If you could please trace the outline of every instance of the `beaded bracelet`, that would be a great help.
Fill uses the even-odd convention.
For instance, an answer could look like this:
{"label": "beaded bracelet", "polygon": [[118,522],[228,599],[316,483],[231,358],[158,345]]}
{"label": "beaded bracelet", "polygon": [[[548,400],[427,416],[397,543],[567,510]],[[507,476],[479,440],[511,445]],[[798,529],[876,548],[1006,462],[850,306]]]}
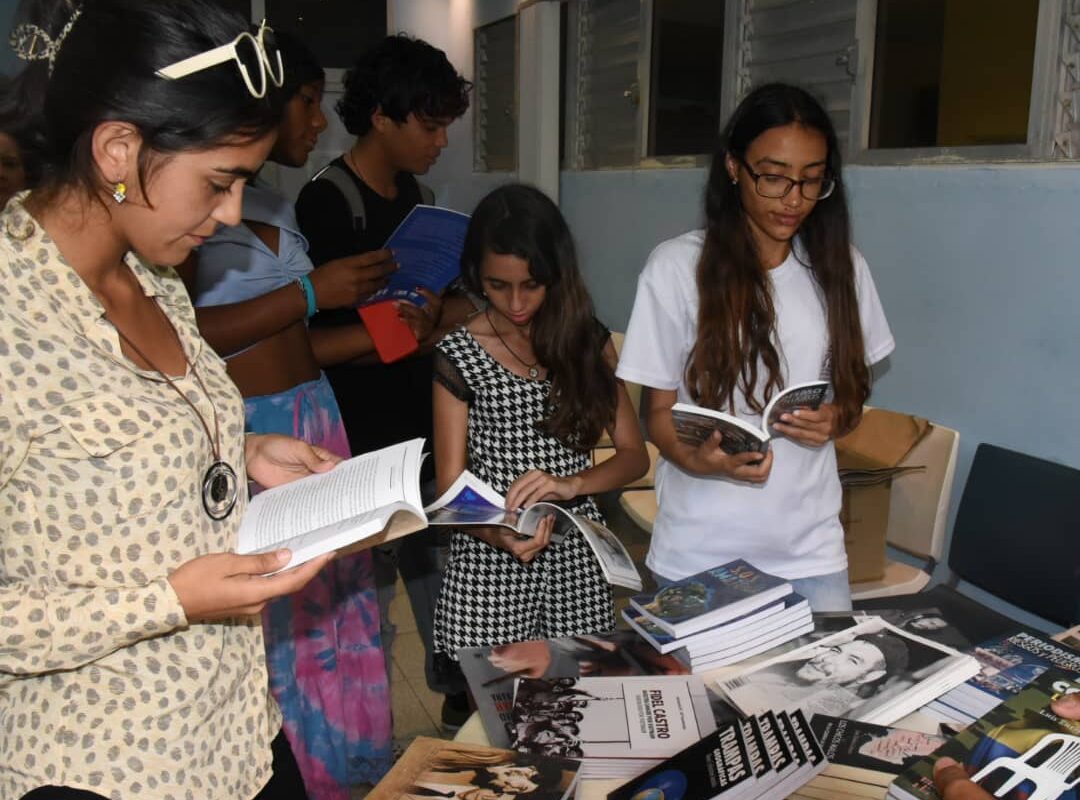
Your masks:
{"label": "beaded bracelet", "polygon": [[306,317],[311,318],[318,311],[315,291],[311,280],[307,275],[303,275],[295,280],[296,285],[299,287],[304,296],[306,303]]}

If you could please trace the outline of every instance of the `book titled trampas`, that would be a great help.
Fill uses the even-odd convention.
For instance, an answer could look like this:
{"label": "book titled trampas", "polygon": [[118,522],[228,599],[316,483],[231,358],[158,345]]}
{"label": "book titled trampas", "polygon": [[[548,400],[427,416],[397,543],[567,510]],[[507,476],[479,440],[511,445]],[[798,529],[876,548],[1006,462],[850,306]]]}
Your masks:
{"label": "book titled trampas", "polygon": [[704,442],[718,430],[723,436],[719,447],[730,455],[746,452],[766,452],[772,436],[771,429],[783,414],[802,408],[818,409],[830,390],[828,382],[814,381],[794,385],[785,389],[772,398],[763,411],[761,425],[755,425],[734,415],[716,410],[690,404],[678,403],[672,407],[672,415],[677,436],[683,442],[697,446]]}
{"label": "book titled trampas", "polygon": [[743,720],[725,723],[718,730],[625,784],[607,796],[609,800],[776,800],[785,797],[824,768],[826,762],[822,751],[801,712],[773,714],[768,713]]}
{"label": "book titled trampas", "polygon": [[792,592],[791,584],[778,577],[762,571],[741,558],[668,584],[654,593],[637,595],[629,601],[633,607],[665,632],[679,638],[713,627],[774,603]]}
{"label": "book titled trampas", "polygon": [[552,541],[558,542],[575,529],[580,532],[593,551],[607,582],[639,591],[642,587],[641,578],[632,559],[617,536],[603,525],[580,514],[575,514],[555,503],[539,502],[519,510],[507,510],[505,498],[466,469],[440,497],[426,508],[429,525],[462,527],[479,526],[498,526],[507,528],[521,536],[533,536],[546,516],[554,516],[555,522],[552,532]]}

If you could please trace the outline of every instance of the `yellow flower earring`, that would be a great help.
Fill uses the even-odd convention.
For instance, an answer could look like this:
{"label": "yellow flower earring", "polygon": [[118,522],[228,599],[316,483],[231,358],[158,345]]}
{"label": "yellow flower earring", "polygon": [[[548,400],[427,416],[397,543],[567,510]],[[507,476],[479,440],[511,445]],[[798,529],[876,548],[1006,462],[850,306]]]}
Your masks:
{"label": "yellow flower earring", "polygon": [[120,181],[115,183],[112,194],[113,199],[117,204],[121,204],[125,202],[127,194],[127,188],[125,182]]}

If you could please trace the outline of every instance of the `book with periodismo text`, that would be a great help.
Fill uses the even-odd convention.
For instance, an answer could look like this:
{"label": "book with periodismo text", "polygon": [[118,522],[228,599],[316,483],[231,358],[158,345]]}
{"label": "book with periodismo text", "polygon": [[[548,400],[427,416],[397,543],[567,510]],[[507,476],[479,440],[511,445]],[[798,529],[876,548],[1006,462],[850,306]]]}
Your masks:
{"label": "book with periodismo text", "polygon": [[730,456],[745,452],[767,452],[769,440],[774,436],[769,430],[779,419],[781,415],[802,408],[817,409],[828,395],[829,382],[814,381],[793,385],[778,393],[766,406],[762,415],[762,424],[757,426],[731,414],[690,404],[678,403],[671,408],[676,434],[681,441],[696,446],[702,444],[717,430],[722,434],[720,448]]}
{"label": "book with periodismo text", "polygon": [[360,304],[358,311],[382,361],[388,363],[404,357],[417,350],[419,345],[408,325],[397,317],[396,301],[407,301],[422,307],[427,301],[415,290],[419,285],[437,293],[442,291],[459,276],[461,255],[470,216],[456,211],[422,204],[414,207],[389,237],[384,246],[391,251],[398,268],[389,278],[387,285]]}
{"label": "book with periodismo text", "polygon": [[680,638],[715,626],[776,602],[792,592],[791,585],[783,579],[760,570],[740,558],[673,582],[651,593],[631,597],[630,604],[665,632]]}
{"label": "book with periodismo text", "polygon": [[528,800],[565,800],[573,796],[580,765],[574,760],[532,755],[510,750],[420,736],[413,740],[388,773],[367,796],[368,800],[402,800],[423,797],[445,797],[460,798],[508,796],[494,792],[491,787],[527,790]]}
{"label": "book with periodismo text", "polygon": [[292,551],[292,559],[283,569],[295,567],[328,552],[365,549],[426,528],[428,523],[422,506],[419,475],[423,457],[423,439],[414,439],[343,461],[328,472],[314,474],[262,492],[254,496],[240,524],[236,552],[242,554],[268,552],[287,547]]}
{"label": "book with periodismo text", "polygon": [[518,535],[527,537],[535,534],[538,526],[546,516],[554,515],[555,521],[551,539],[557,543],[575,529],[580,532],[593,551],[607,582],[639,591],[642,587],[641,579],[634,562],[617,536],[601,524],[582,515],[573,513],[555,502],[537,502],[522,510],[506,510],[506,499],[466,469],[443,494],[426,508],[429,525],[461,527],[480,526],[496,526],[508,528]]}
{"label": "book with periodismo text", "polygon": [[[1067,673],[1051,669],[1037,676],[1028,686],[983,715],[975,722],[948,740],[931,754],[920,758],[902,772],[888,789],[888,797],[897,800],[935,800],[939,797],[933,785],[933,764],[941,757],[950,757],[964,765],[969,774],[987,791],[1003,800],[1021,800],[1032,796],[1034,784],[1024,776],[1041,772],[1039,784],[1049,790],[1053,785],[1051,771],[1065,779],[1059,791],[1046,795],[1064,800],[1077,800],[1079,787],[1067,788],[1068,780],[1076,781],[1077,757],[1080,746],[1080,720],[1067,719],[1056,712],[1053,705],[1063,696],[1080,692],[1080,683]],[[1058,756],[1065,756],[1070,747],[1074,749],[1072,760],[1066,758],[1063,771],[1060,763],[1053,763]],[[1003,782],[1013,774],[1017,776],[1016,784],[1007,790]],[[980,772],[994,762],[997,768],[980,777]]]}

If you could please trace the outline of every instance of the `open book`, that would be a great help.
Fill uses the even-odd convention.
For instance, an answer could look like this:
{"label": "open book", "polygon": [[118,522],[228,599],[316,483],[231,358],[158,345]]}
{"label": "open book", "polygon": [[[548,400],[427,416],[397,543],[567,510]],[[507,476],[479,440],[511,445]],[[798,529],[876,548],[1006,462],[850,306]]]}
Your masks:
{"label": "open book", "polygon": [[522,536],[532,536],[543,519],[550,515],[556,516],[551,541],[558,542],[575,529],[579,530],[595,554],[605,578],[610,583],[640,591],[642,586],[641,578],[631,558],[616,535],[601,524],[581,515],[575,514],[555,503],[539,502],[520,510],[506,510],[506,499],[466,469],[443,494],[425,509],[429,516],[427,524],[459,527],[480,526],[498,526],[507,528]]}
{"label": "open book", "polygon": [[829,387],[828,382],[814,381],[794,385],[778,393],[765,408],[762,417],[762,425],[759,427],[728,413],[689,404],[679,403],[673,406],[672,413],[677,436],[681,441],[695,446],[705,442],[717,429],[722,433],[721,449],[730,455],[746,452],[766,452],[769,440],[773,437],[769,430],[784,414],[800,408],[817,409],[826,397]]}
{"label": "open book", "polygon": [[423,439],[415,439],[345,460],[329,472],[312,475],[262,492],[253,498],[240,525],[236,552],[242,554],[260,553],[287,547],[292,551],[292,559],[283,569],[294,567],[328,552],[367,548],[425,528],[427,524],[420,495],[419,482]]}

